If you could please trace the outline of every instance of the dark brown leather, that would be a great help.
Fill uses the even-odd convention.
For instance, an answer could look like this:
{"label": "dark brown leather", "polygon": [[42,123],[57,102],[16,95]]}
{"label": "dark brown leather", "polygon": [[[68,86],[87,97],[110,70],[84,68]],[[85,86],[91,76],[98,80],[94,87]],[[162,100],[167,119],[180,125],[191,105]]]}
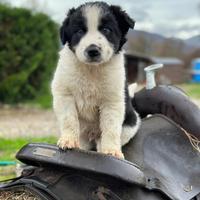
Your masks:
{"label": "dark brown leather", "polygon": [[[185,134],[175,122],[179,124],[185,129],[199,138],[200,122],[200,111],[188,98],[183,92],[176,88],[171,86],[160,86],[148,91],[144,89],[136,94],[133,103],[142,117],[152,114],[160,113],[168,116],[158,115],[143,119],[141,128],[138,133],[123,149],[126,160],[120,160],[113,157],[91,152],[76,150],[63,151],[54,145],[42,144],[30,144],[21,149],[17,155],[18,159],[27,164],[36,166],[32,173],[0,187],[0,191],[17,187],[29,187],[36,190],[44,195],[49,195],[48,200],[62,199],[75,200],[96,200],[102,198],[112,200],[167,200],[171,199],[178,200],[195,200],[199,199],[200,191],[200,154],[193,148]],[[104,189],[102,192],[102,185]]]}
{"label": "dark brown leather", "polygon": [[150,90],[146,90],[145,88],[136,93],[132,102],[134,106],[138,112],[143,117],[147,116],[149,114],[162,114],[166,116],[174,121],[181,126],[187,131],[195,136],[199,139],[200,139],[200,110],[195,104],[191,102],[188,96],[182,91],[178,88],[173,86],[160,85]]}
{"label": "dark brown leather", "polygon": [[130,183],[135,184],[144,185],[146,184],[146,180],[143,173],[138,166],[133,163],[129,162],[125,160],[121,160],[114,157],[102,154],[93,151],[87,152],[89,151],[77,150],[68,150],[64,151],[58,148],[57,146],[48,144],[40,143],[32,143],[25,146],[17,153],[16,158],[26,164],[34,166],[50,166],[62,168],[70,168],[79,170],[88,171],[92,173],[96,173],[104,175],[108,175]]}
{"label": "dark brown leather", "polygon": [[130,141],[123,149],[126,159],[138,165],[144,173],[147,180],[146,187],[150,189],[157,189],[162,191],[170,197],[171,199],[186,200],[192,199],[195,196],[200,193],[200,155],[198,151],[194,149],[190,143],[188,138],[182,130],[176,124],[166,117],[162,115],[154,115],[153,117],[147,118],[143,120],[142,126],[135,138]]}
{"label": "dark brown leather", "polygon": [[[157,190],[160,190],[172,199],[183,200],[190,200],[200,192],[200,156],[197,151],[193,149],[188,139],[179,127],[173,122],[167,118],[161,115],[157,115],[143,120],[141,129],[140,129],[138,134],[123,149],[126,159],[130,161],[120,160],[110,156],[106,156],[95,152],[88,152],[76,150],[68,150],[65,152],[53,145],[41,144],[30,144],[21,149],[17,156],[19,160],[30,165],[48,167],[56,169],[77,169],[90,174],[94,178],[100,175],[106,179],[113,178],[117,178],[119,182],[123,181],[133,185],[129,191],[129,193],[138,191],[140,195],[136,199],[140,200],[143,199],[141,196],[145,197],[145,192],[147,195],[152,195],[152,199],[156,199],[156,197],[159,193],[153,193]],[[152,193],[137,188],[147,187],[147,189],[155,191]],[[131,199],[129,198],[125,198],[122,194],[121,199]],[[116,185],[116,180],[112,182]],[[167,199],[166,197],[159,198]]]}

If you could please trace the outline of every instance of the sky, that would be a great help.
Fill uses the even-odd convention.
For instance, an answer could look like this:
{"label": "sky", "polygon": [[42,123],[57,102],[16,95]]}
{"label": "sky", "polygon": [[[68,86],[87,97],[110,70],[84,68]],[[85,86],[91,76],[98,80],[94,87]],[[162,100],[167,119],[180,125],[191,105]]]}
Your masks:
{"label": "sky", "polygon": [[[198,35],[200,35],[200,0],[141,0],[107,0],[106,2],[110,4],[119,5],[136,21],[135,29],[142,30],[150,32],[157,33],[167,37],[174,37],[178,38],[185,39]],[[36,11],[40,11],[44,12],[52,17],[56,21],[61,24],[68,10],[73,7],[76,7],[85,2],[88,2],[88,0],[0,0],[1,1],[7,2],[13,6],[30,8]]]}

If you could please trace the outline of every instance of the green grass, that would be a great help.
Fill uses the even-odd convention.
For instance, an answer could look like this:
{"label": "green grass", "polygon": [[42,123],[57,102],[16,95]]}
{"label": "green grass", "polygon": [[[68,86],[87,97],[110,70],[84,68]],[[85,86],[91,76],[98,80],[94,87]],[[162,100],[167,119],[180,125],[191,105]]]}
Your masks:
{"label": "green grass", "polygon": [[185,84],[182,84],[177,86],[184,90],[187,94],[189,96],[192,98],[195,98],[200,99],[200,84],[194,83],[189,83]]}
{"label": "green grass", "polygon": [[47,93],[47,94],[40,95],[34,99],[32,100],[27,101],[26,100],[25,105],[41,108],[48,109],[48,108],[52,108],[52,98],[51,94]]}
{"label": "green grass", "polygon": [[[17,161],[15,157],[16,153],[20,150],[19,149],[28,143],[33,142],[42,142],[46,143],[55,144],[56,142],[56,137],[50,136],[49,137],[35,138],[20,138],[10,139],[0,138],[0,161]],[[12,166],[0,166],[0,181],[8,179],[13,178],[16,176],[15,173],[15,165],[10,165]]]}
{"label": "green grass", "polygon": [[15,161],[15,155],[20,148],[26,144],[32,142],[42,142],[46,143],[55,144],[56,142],[56,137],[50,136],[49,137],[39,138],[20,138],[10,139],[0,138],[0,161]]}

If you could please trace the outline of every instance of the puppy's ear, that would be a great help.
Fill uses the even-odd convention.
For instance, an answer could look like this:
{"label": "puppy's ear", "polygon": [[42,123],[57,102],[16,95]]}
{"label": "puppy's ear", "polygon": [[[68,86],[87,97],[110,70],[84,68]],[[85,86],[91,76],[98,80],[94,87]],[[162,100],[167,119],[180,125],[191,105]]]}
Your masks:
{"label": "puppy's ear", "polygon": [[126,41],[127,41],[125,37],[130,27],[131,28],[133,29],[135,24],[135,21],[131,18],[129,16],[126,12],[121,9],[121,7],[113,5],[111,5],[110,8],[111,11],[114,15],[118,23],[118,25],[122,34],[121,40],[119,46],[119,50],[120,50]]}
{"label": "puppy's ear", "polygon": [[75,8],[73,8],[68,11],[67,16],[63,22],[61,27],[60,30],[60,37],[63,45],[67,42],[69,42],[68,34],[66,33],[69,31],[67,31],[69,23],[69,20],[71,16],[75,11]]}
{"label": "puppy's ear", "polygon": [[124,36],[126,35],[130,27],[131,28],[133,29],[135,24],[135,21],[132,19],[130,17],[126,12],[121,9],[121,7],[113,5],[111,5],[110,8],[114,15],[117,21],[121,31]]}

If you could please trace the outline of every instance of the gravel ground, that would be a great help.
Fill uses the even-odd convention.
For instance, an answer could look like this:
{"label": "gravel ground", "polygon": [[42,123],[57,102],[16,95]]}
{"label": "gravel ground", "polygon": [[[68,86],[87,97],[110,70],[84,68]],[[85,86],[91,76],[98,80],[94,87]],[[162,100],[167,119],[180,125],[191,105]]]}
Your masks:
{"label": "gravel ground", "polygon": [[52,110],[35,109],[25,108],[7,108],[3,107],[5,108],[0,108],[0,137],[4,137],[11,138],[24,136],[39,137],[49,136],[52,135],[56,136],[60,133],[59,132],[56,119],[54,114]]}
{"label": "gravel ground", "polygon": [[[0,137],[14,138],[15,137],[28,136],[39,137],[48,136],[52,135],[57,136],[59,135],[59,132],[56,118],[52,110],[33,109],[27,108],[10,108],[2,107],[4,108],[0,108]],[[194,99],[193,101],[200,107],[200,99]]]}

